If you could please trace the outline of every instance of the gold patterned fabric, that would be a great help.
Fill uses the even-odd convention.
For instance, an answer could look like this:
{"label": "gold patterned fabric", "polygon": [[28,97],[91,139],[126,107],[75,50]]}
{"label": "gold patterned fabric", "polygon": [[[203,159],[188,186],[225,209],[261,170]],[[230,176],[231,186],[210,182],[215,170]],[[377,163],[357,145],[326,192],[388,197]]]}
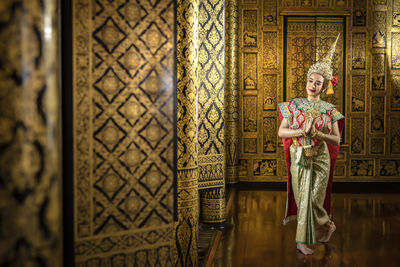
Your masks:
{"label": "gold patterned fabric", "polygon": [[[285,146],[291,146],[288,151],[290,160],[287,164],[290,169],[290,174],[288,190],[288,203],[287,214],[284,223],[297,214],[297,223],[296,242],[300,243],[311,244],[315,243],[315,233],[314,229],[315,225],[323,225],[329,221],[329,211],[327,211],[326,194],[331,190],[327,190],[331,174],[331,170],[334,166],[333,162],[337,154],[332,151],[331,154],[326,142],[313,138],[310,134],[304,137],[293,138],[289,140],[284,140]],[[334,123],[343,120],[344,116],[331,104],[322,100],[316,102],[310,101],[305,98],[296,98],[286,102],[278,104],[281,119],[286,118],[290,129],[304,129],[306,124],[306,118],[312,115],[314,126],[317,130],[327,134],[331,133]],[[293,204],[289,203],[293,194],[297,212],[293,212]],[[328,201],[331,199],[329,194]],[[291,141],[290,144],[286,141]]]}
{"label": "gold patterned fabric", "polygon": [[[292,177],[292,186],[297,207],[298,207],[296,241],[297,243],[314,244],[315,242],[314,225],[323,225],[329,221],[329,217],[323,206],[325,197],[326,188],[329,180],[330,164],[330,158],[328,148],[325,142],[321,142],[316,148],[317,155],[310,159],[304,159],[304,148],[293,144],[290,148],[290,156],[292,164],[290,170]],[[307,162],[305,166],[298,163],[303,160]]]}

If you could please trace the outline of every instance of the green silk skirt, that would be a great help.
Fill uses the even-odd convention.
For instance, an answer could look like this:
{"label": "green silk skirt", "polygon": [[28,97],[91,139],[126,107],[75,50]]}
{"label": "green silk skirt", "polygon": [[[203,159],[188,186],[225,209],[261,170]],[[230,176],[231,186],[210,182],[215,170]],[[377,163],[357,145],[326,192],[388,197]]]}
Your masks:
{"label": "green silk skirt", "polygon": [[290,168],[293,191],[297,208],[297,220],[296,243],[313,244],[316,242],[315,233],[315,226],[323,225],[330,221],[329,216],[323,206],[329,178],[330,164],[330,157],[327,145],[324,141],[313,149],[315,149],[315,154],[313,158],[305,158],[303,147],[292,144],[290,148],[291,166]]}

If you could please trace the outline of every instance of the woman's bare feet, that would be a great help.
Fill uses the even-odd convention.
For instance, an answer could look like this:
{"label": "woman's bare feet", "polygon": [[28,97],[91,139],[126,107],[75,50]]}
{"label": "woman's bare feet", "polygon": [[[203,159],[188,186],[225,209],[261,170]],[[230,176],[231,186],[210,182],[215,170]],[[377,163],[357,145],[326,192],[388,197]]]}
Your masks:
{"label": "woman's bare feet", "polygon": [[314,251],[306,246],[306,245],[301,243],[297,243],[297,249],[302,253],[305,255],[308,255],[313,254]]}
{"label": "woman's bare feet", "polygon": [[325,235],[319,239],[319,242],[324,243],[330,242],[329,241],[333,233],[336,229],[336,227],[334,223],[332,222],[334,221],[330,221],[327,223],[328,229]]}

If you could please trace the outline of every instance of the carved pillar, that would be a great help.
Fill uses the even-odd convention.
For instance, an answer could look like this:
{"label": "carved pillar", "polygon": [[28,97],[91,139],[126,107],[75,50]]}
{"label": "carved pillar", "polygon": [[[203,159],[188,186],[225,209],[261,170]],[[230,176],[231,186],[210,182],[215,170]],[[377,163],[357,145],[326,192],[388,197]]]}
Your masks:
{"label": "carved pillar", "polygon": [[198,6],[197,0],[178,0],[177,5],[177,102],[177,204],[177,219],[175,223],[174,233],[175,239],[175,249],[174,266],[198,266],[197,247],[198,225],[198,162],[197,151],[197,101],[197,40]]}
{"label": "carved pillar", "polygon": [[2,0],[0,11],[0,135],[0,266],[62,266],[61,199],[60,129],[60,120],[58,36],[58,0],[13,0]]}
{"label": "carved pillar", "polygon": [[225,77],[226,84],[225,91],[225,119],[226,123],[225,130],[225,144],[226,166],[226,183],[230,184],[238,182],[238,168],[239,162],[238,158],[240,138],[239,121],[239,100],[238,69],[238,54],[239,48],[238,39],[239,9],[239,5],[238,0],[232,0],[230,1],[226,1],[226,30],[225,37],[226,53],[225,58],[226,62]]}
{"label": "carved pillar", "polygon": [[199,83],[198,92],[198,146],[199,168],[199,187],[201,199],[201,218],[203,222],[212,223],[217,223],[225,221],[225,148],[224,144],[225,134],[225,109],[224,105],[225,85],[225,1],[221,0],[210,2],[206,0],[199,0],[198,46],[198,79]]}
{"label": "carved pillar", "polygon": [[76,266],[173,266],[174,219],[175,127],[174,101],[175,95],[174,81],[175,63],[175,4],[173,0],[153,2],[149,1],[129,1],[121,0],[107,1],[73,0],[74,31],[73,42],[74,96],[73,100],[74,122],[74,200],[75,260]]}

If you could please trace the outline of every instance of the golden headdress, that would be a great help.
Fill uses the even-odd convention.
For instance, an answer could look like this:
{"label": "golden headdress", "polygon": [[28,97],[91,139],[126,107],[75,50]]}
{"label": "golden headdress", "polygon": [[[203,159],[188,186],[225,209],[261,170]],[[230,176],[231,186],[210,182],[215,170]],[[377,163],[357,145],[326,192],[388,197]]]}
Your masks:
{"label": "golden headdress", "polygon": [[333,94],[332,82],[331,81],[333,78],[333,71],[331,66],[333,57],[338,39],[339,39],[340,33],[339,33],[335,41],[332,45],[329,52],[327,54],[322,60],[313,64],[309,69],[307,75],[308,80],[310,76],[313,73],[317,73],[323,76],[324,78],[325,79],[329,81],[328,87],[327,94]]}

